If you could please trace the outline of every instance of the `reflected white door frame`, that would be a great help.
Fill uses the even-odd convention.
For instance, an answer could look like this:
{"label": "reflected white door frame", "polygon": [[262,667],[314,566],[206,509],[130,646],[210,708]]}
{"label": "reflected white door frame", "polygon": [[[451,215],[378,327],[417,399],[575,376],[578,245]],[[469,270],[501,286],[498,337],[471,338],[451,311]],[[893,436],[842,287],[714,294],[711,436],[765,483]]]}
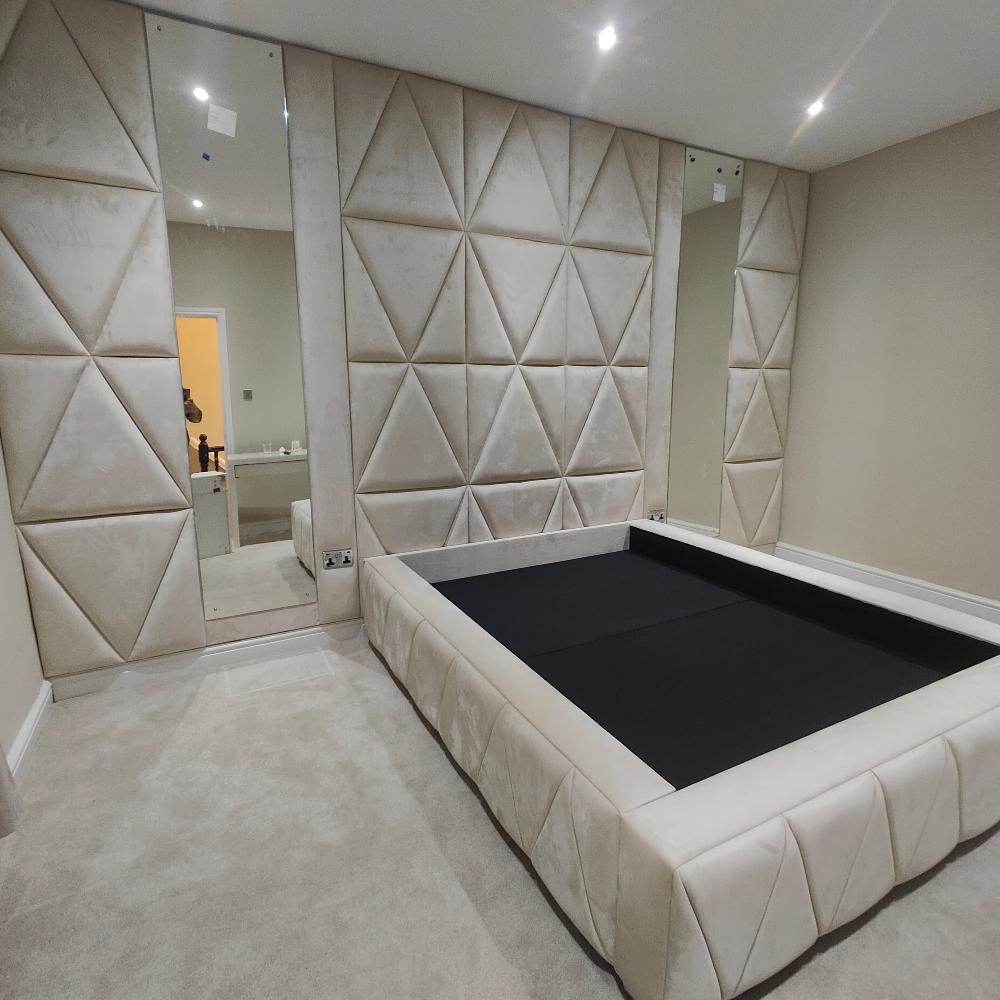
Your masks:
{"label": "reflected white door frame", "polygon": [[[235,451],[234,428],[230,380],[226,314],[225,307],[185,307],[175,306],[175,316],[215,319],[221,380],[221,390],[224,412],[224,443],[227,456]],[[229,475],[227,462],[227,504],[229,516],[229,531],[230,551],[235,551],[239,546],[239,530],[237,512],[234,508],[235,495],[229,488]]]}

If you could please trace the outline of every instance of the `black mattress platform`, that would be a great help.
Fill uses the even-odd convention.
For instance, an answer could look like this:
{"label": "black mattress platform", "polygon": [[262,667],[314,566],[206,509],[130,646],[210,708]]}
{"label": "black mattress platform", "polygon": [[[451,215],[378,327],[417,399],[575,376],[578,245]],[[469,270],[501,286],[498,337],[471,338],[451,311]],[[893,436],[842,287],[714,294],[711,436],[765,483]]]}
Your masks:
{"label": "black mattress platform", "polygon": [[439,583],[436,588],[674,786],[681,788],[999,654],[995,646],[662,536],[632,527],[629,550]]}

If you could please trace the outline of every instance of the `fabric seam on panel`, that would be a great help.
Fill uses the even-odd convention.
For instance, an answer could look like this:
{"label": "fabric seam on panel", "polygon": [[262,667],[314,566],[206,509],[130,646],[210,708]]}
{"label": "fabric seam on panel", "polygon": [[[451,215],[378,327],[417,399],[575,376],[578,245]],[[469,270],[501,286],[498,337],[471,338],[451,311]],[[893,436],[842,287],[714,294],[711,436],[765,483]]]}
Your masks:
{"label": "fabric seam on panel", "polygon": [[112,651],[125,662],[124,656],[110,639],[96,623],[71,592],[62,582],[58,576],[50,567],[31,543],[24,531],[17,532],[41,566],[50,575],[51,579],[74,605],[88,623],[102,639]]}
{"label": "fabric seam on panel", "polygon": [[[351,183],[350,187],[346,193],[341,192],[341,215],[344,216],[343,208],[348,202],[370,153],[371,147],[380,126],[386,110],[398,85],[402,75],[401,71],[396,70],[394,79],[389,89],[385,102],[379,112],[372,132]],[[332,69],[334,78],[334,99],[336,103],[335,64]],[[337,134],[340,130],[334,122],[334,133]],[[340,162],[338,149],[338,176]],[[336,57],[332,60],[335,63]]]}
{"label": "fabric seam on panel", "polygon": [[[116,183],[110,186],[132,190],[153,191],[160,192],[149,164],[137,146],[134,139],[121,118],[117,109],[109,97],[104,87],[86,58],[75,36],[67,24],[57,4],[53,2],[50,6],[62,24],[66,33],[105,100],[112,113],[115,117],[140,161],[146,170],[153,188],[139,188],[132,185]],[[142,16],[140,12],[133,8],[128,12],[137,16]]]}
{"label": "fabric seam on panel", "polygon": [[755,931],[734,989],[733,995],[738,995],[741,991],[741,986],[746,974],[746,970],[759,937],[760,932],[768,913],[782,870],[787,854],[788,840],[789,836],[794,836],[791,832],[786,819],[782,815],[781,820],[783,835],[782,851],[776,870],[775,875]]}
{"label": "fabric seam on panel", "polygon": [[127,659],[130,659],[141,637],[151,611],[167,573],[172,563],[184,531],[193,515],[185,511],[175,540],[155,588],[152,592],[151,600],[146,610],[132,647],[129,651]]}
{"label": "fabric seam on panel", "polygon": [[586,197],[581,206],[580,211],[568,234],[568,242],[574,245],[576,231],[589,204],[595,187],[610,153],[615,138],[618,132],[618,126],[611,126],[611,133],[597,169],[593,176],[588,187]]}
{"label": "fabric seam on panel", "polygon": [[[835,927],[854,874],[857,868],[874,820],[878,799],[875,783],[871,785],[871,801],[869,813],[859,844],[830,921],[830,928]],[[804,864],[808,883],[808,872]],[[815,916],[816,907],[814,902],[813,908]]]}
{"label": "fabric seam on panel", "polygon": [[[65,324],[79,344],[83,354],[36,354],[14,355],[5,352],[5,356],[46,358],[57,357],[73,357],[83,359],[91,356],[90,351],[83,342],[74,326],[54,299],[13,239],[10,233],[0,219],[0,234],[20,261],[39,289]],[[21,171],[3,170],[0,174],[11,173],[26,177],[41,176]],[[112,184],[103,186],[114,187]]]}
{"label": "fabric seam on panel", "polygon": [[102,378],[114,395],[146,443],[152,453],[158,460],[165,471],[184,497],[184,488],[168,467],[164,458],[153,444],[137,417],[132,411],[114,385],[110,381],[101,364],[104,358],[115,360],[174,360],[170,358],[153,358],[125,356],[101,355],[92,357],[96,367]]}
{"label": "fabric seam on panel", "polygon": [[[22,511],[29,498],[41,469],[47,458],[64,419],[75,397],[88,365],[94,363],[92,357],[88,354],[86,358],[81,357],[82,364],[74,386],[60,415],[53,429],[52,435],[45,448],[18,505],[18,509],[14,514],[14,518],[17,523],[22,523]],[[34,357],[29,355],[20,357]],[[55,520],[63,520],[62,517]]]}
{"label": "fabric seam on panel", "polygon": [[950,752],[946,738],[942,735],[937,738],[941,743],[943,757],[934,792],[913,849],[904,867],[909,868],[919,853],[924,838],[932,815],[938,803],[944,785],[945,775],[948,769],[948,760]]}
{"label": "fabric seam on panel", "polygon": [[421,76],[417,74],[405,73],[400,72],[399,77],[405,87],[416,112],[416,116],[429,146],[447,191],[456,211],[456,215],[462,224],[463,218],[462,211],[457,204],[441,162],[440,158],[422,117],[419,106],[409,85],[409,76]]}
{"label": "fabric seam on panel", "polygon": [[[515,102],[512,112],[485,179],[476,198],[476,202],[469,212],[465,223],[468,232],[471,226],[484,194],[493,176],[498,161],[509,136],[515,118],[520,107],[520,102]],[[464,141],[463,142],[463,160],[465,158]],[[463,87],[463,95],[466,88]]]}
{"label": "fabric seam on panel", "polygon": [[[802,805],[813,801],[827,792],[838,788],[864,774],[870,773],[879,781],[876,769],[893,762],[903,756],[927,745],[937,739],[945,737],[956,729],[995,711],[1000,705],[995,705],[967,719],[961,721],[948,729],[933,735],[923,742],[882,760],[844,779],[810,794],[808,798],[802,799],[776,812],[774,816],[768,817],[750,826],[733,833],[721,841],[716,841],[700,850],[682,863],[682,865],[716,847],[756,829],[779,816],[784,817],[786,813]],[[623,811],[623,815],[631,814],[665,798],[669,795],[676,794],[676,790],[659,795],[645,803],[630,807]],[[892,831],[890,822],[889,827],[891,841]],[[893,853],[894,860],[896,855],[894,848]]]}
{"label": "fabric seam on panel", "polygon": [[598,928],[595,920],[583,862],[582,853],[580,848],[573,807],[575,779],[579,769],[572,765],[570,775],[570,786],[568,798],[568,804],[571,828],[573,832],[577,858],[579,864],[584,895],[587,905],[587,910],[594,933],[595,939],[600,943],[605,954],[613,954],[613,950],[609,950]]}
{"label": "fabric seam on panel", "polygon": [[[650,257],[654,251],[654,234],[650,230],[645,206],[643,205],[633,165],[622,135],[622,129],[616,127],[616,134],[620,141],[624,157],[631,181],[636,193],[648,239]],[[658,174],[659,144],[657,140],[657,176]],[[655,205],[654,207],[654,219],[655,217]]]}

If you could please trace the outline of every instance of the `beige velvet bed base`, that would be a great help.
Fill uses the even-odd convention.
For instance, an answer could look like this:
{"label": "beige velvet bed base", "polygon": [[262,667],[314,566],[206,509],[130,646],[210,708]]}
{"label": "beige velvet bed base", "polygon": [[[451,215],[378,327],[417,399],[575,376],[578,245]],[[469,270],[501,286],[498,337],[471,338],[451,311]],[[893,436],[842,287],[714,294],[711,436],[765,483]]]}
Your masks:
{"label": "beige velvet bed base", "polygon": [[[367,560],[362,572],[362,598],[368,637],[480,792],[505,830],[523,850],[553,897],[594,948],[613,965],[635,1000],[720,1000],[738,995],[783,968],[823,935],[862,914],[897,885],[930,869],[956,846],[1000,821],[1000,656],[678,791],[433,588],[435,581],[625,549],[630,525],[612,525]],[[643,521],[635,526],[998,644],[1000,626],[676,528]]]}

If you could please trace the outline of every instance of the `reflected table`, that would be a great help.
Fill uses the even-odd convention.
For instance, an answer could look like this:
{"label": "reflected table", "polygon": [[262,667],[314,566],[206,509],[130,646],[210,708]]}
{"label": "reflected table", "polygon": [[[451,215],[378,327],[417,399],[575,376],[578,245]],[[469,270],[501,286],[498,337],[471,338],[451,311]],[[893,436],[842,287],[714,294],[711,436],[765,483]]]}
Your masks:
{"label": "reflected table", "polygon": [[239,501],[239,484],[243,480],[286,473],[292,468],[301,468],[288,463],[306,462],[307,458],[307,448],[290,454],[258,452],[240,453],[232,453],[227,456],[229,525],[231,551],[236,551],[240,546]]}

